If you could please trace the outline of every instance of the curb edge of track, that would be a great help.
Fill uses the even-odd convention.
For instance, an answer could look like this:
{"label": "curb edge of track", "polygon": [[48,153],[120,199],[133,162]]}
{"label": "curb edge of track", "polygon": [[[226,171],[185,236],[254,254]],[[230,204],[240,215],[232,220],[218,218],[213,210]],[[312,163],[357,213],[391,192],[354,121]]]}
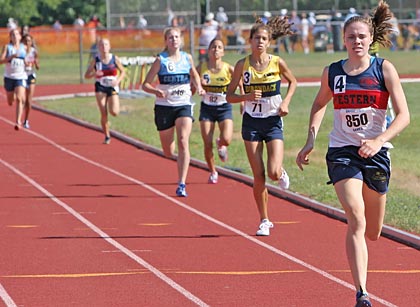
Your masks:
{"label": "curb edge of track", "polygon": [[[343,222],[346,223],[346,220],[344,211],[327,205],[294,192],[288,191],[271,184],[267,184],[267,189],[271,195],[284,199],[302,207],[306,208]],[[381,236],[411,247],[420,251],[420,236],[386,225],[384,225],[382,231]],[[123,134],[117,131],[111,130],[112,137],[138,148],[158,155],[164,157],[163,153],[160,149]],[[49,114],[90,129],[101,132],[101,127],[76,118],[71,116],[55,112],[34,104],[33,108],[44,113]],[[239,181],[252,187],[253,183],[253,177],[218,166],[217,169],[220,175]],[[191,157],[190,165],[207,170],[207,166],[205,162]],[[76,95],[69,95],[67,96],[75,97]],[[42,97],[43,100],[48,97]]]}

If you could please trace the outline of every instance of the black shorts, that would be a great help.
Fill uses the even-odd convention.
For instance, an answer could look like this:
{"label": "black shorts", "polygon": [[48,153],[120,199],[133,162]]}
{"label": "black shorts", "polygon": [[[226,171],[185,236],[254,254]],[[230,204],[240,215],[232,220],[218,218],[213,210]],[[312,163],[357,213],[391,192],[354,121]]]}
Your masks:
{"label": "black shorts", "polygon": [[381,194],[385,194],[388,190],[389,183],[391,172],[391,162],[388,150],[387,148],[382,148],[377,154],[370,158],[363,158],[358,153],[359,147],[355,146],[347,146],[343,147],[330,147],[326,155],[328,174],[332,184],[334,184],[341,180],[349,178],[356,178],[362,180],[371,189]]}
{"label": "black shorts", "polygon": [[255,118],[251,117],[248,113],[244,113],[243,117],[242,128],[242,136],[243,140],[248,141],[260,142],[265,141],[266,143],[276,139],[284,140],[283,131],[283,122],[281,116],[272,116],[265,118]]}
{"label": "black shorts", "polygon": [[175,122],[177,118],[184,117],[190,117],[194,122],[193,113],[193,105],[186,105],[171,107],[173,106],[167,106],[155,105],[154,109],[155,123],[158,131],[166,130],[174,126],[175,126]]}
{"label": "black shorts", "polygon": [[113,87],[108,87],[102,86],[99,82],[95,82],[95,92],[101,92],[106,94],[108,98],[109,97],[114,95],[118,95],[118,90]]}
{"label": "black shorts", "polygon": [[214,106],[208,105],[202,102],[201,103],[199,121],[221,122],[227,119],[233,119],[232,106],[230,103],[225,103],[221,105]]}
{"label": "black shorts", "polygon": [[32,74],[28,76],[27,83],[28,87],[33,84],[36,84],[36,77]]}

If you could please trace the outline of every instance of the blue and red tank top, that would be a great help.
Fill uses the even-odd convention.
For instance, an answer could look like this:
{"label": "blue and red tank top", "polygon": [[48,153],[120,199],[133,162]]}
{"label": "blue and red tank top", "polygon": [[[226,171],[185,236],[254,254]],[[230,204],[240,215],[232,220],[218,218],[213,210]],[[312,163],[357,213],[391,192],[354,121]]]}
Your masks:
{"label": "blue and red tank top", "polygon": [[116,64],[115,55],[111,54],[110,55],[111,59],[108,63],[104,63],[102,59],[98,56],[95,57],[95,70],[98,71],[102,71],[103,73],[102,77],[97,77],[96,80],[98,82],[103,86],[108,87],[112,86],[112,81],[116,79],[118,74],[118,69]]}
{"label": "blue and red tank top", "polygon": [[[328,78],[329,86],[333,94],[334,118],[334,125],[330,135],[329,147],[341,147],[349,145],[359,146],[362,139],[374,139],[386,129],[386,116],[389,94],[386,88],[382,67],[384,59],[380,58],[372,57],[370,66],[363,72],[357,75],[349,75],[344,71],[343,66],[346,60],[342,60],[331,64],[329,67],[329,74]],[[386,147],[392,147],[390,143],[383,145]]]}

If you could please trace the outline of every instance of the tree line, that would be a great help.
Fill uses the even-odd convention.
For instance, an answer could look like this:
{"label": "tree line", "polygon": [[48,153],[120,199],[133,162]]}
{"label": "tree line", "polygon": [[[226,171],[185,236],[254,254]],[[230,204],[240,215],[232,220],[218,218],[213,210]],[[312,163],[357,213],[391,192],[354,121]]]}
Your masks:
{"label": "tree line", "polygon": [[31,26],[51,25],[57,20],[59,20],[61,24],[73,24],[74,20],[79,16],[87,22],[93,15],[97,15],[101,21],[105,22],[106,14],[106,1],[88,0],[10,0],[0,0],[0,27],[6,27],[9,18],[13,18],[21,26],[26,25]]}

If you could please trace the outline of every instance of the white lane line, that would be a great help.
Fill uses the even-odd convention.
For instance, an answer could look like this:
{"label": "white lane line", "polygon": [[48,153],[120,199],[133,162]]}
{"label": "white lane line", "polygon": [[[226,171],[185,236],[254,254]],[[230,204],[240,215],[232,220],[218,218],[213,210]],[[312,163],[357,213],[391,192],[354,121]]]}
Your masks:
{"label": "white lane line", "polygon": [[[355,291],[355,289],[353,285],[330,274],[321,269],[318,268],[280,250],[262,241],[218,220],[166,194],[148,185],[141,181],[119,172],[111,168],[89,159],[74,152],[54,142],[46,137],[31,130],[24,130],[27,132],[32,134],[64,152],[85,162],[107,171],[118,176],[143,187],[144,188],[169,201],[199,216],[248,240],[275,253],[320,275],[345,287]],[[397,307],[397,306],[371,293],[369,293],[370,298],[379,302],[388,307]],[[15,124],[1,117],[2,121],[6,121],[13,125]]]}
{"label": "white lane line", "polygon": [[13,172],[21,177],[37,189],[80,221],[114,247],[119,250],[152,273],[160,279],[179,292],[191,301],[195,303],[199,306],[208,306],[208,305],[171,279],[163,273],[140,257],[139,257],[130,250],[113,239],[106,233],[99,228],[68,205],[59,199],[35,181],[7,162],[0,158],[0,163],[9,168]]}
{"label": "white lane line", "polygon": [[0,296],[3,301],[6,305],[8,307],[17,307],[17,306],[13,300],[8,294],[7,292],[2,285],[1,283],[0,285]]}

